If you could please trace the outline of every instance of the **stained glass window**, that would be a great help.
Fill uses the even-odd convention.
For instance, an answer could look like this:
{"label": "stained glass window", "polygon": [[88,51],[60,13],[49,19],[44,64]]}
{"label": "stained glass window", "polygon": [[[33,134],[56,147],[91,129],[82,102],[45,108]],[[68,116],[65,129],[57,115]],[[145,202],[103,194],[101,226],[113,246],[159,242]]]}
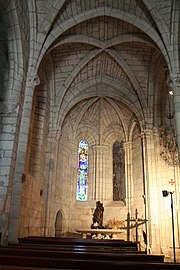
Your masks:
{"label": "stained glass window", "polygon": [[125,202],[126,195],[125,176],[125,157],[123,141],[116,141],[113,145],[113,200],[116,201],[121,201]]}
{"label": "stained glass window", "polygon": [[76,199],[80,201],[86,201],[87,199],[87,191],[88,173],[88,145],[87,141],[81,140],[79,144],[78,151],[78,164],[77,183],[77,190]]}

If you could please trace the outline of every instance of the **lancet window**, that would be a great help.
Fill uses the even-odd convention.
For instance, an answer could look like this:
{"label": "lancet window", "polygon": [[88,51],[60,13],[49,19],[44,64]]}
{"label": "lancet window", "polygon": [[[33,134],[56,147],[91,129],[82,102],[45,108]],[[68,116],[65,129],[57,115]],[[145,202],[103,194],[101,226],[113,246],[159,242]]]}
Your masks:
{"label": "lancet window", "polygon": [[78,151],[78,166],[77,171],[78,169],[77,176],[77,188],[76,199],[79,201],[86,201],[87,199],[88,175],[88,142],[84,140],[81,140],[79,144]]}
{"label": "lancet window", "polygon": [[124,145],[123,141],[116,141],[113,145],[113,201],[122,201],[125,203],[126,194],[125,175],[125,156]]}

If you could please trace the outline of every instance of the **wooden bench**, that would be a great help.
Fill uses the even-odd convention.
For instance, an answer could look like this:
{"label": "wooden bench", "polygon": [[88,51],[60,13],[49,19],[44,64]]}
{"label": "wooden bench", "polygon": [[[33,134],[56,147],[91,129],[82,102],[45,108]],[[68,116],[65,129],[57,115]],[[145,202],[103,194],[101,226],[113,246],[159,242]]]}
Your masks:
{"label": "wooden bench", "polygon": [[140,261],[159,262],[163,262],[164,260],[164,256],[160,255],[159,256],[155,255],[149,255],[142,253],[135,253],[130,255],[129,253],[119,253],[100,251],[102,252],[97,252],[86,250],[68,250],[70,251],[64,250],[49,250],[48,247],[44,250],[40,249],[27,248],[14,248],[7,247],[3,248],[0,248],[0,258],[5,255],[6,256],[16,257],[21,256],[29,256],[37,258],[37,257],[53,259],[54,258],[71,258],[82,259],[89,260],[87,259],[96,260],[100,260],[107,261],[105,260],[126,261]]}
{"label": "wooden bench", "polygon": [[171,270],[180,269],[178,264],[176,269],[174,264],[172,264],[143,262],[137,261],[120,261],[108,260],[104,261],[100,260],[85,259],[67,258],[47,258],[37,257],[37,258],[29,256],[6,256],[0,255],[0,269],[2,269],[1,266],[5,265],[9,266],[28,267],[46,268],[51,269],[105,269],[103,270],[110,269],[117,270],[121,269],[126,270],[124,269],[142,270],[146,269],[147,270],[167,270],[165,269]]}
{"label": "wooden bench", "polygon": [[44,246],[49,245],[61,247],[71,248],[75,250],[79,249],[81,246],[81,248],[90,247],[95,250],[100,250],[113,251],[117,250],[121,251],[132,252],[139,251],[139,242],[135,242],[115,239],[116,240],[96,239],[90,239],[74,238],[70,238],[50,237],[27,237],[25,238],[19,238],[18,242],[20,243],[18,244],[25,244],[46,245]]}
{"label": "wooden bench", "polygon": [[10,244],[5,247],[0,247],[0,269],[2,270],[4,266],[10,267],[15,270],[13,267],[18,267],[19,270],[22,268],[24,270],[29,268],[44,269],[93,269],[93,270],[98,269],[124,270],[128,269],[139,270],[167,270],[171,270],[180,269],[180,264],[175,266],[179,268],[174,268],[174,264],[170,264],[164,263],[164,255],[148,255],[144,252],[138,251],[137,242],[126,241],[122,240],[107,240],[72,238],[37,237],[28,237],[26,238],[20,238],[18,244]]}
{"label": "wooden bench", "polygon": [[99,247],[116,248],[120,248],[132,250],[138,250],[138,242],[127,241],[123,240],[119,240],[115,239],[115,240],[95,239],[90,239],[74,238],[70,238],[50,237],[43,237],[29,236],[31,237],[20,238],[18,239],[18,243],[25,244],[33,244],[54,245],[63,246],[67,245],[76,246],[90,246]]}

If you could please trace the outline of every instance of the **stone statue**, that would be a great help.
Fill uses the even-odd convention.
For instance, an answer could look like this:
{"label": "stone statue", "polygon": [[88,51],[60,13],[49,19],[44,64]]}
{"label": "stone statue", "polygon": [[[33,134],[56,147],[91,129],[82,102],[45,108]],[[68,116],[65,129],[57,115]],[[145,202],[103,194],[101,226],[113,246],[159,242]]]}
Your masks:
{"label": "stone statue", "polygon": [[96,204],[96,209],[94,210],[93,217],[93,225],[92,223],[91,228],[104,228],[103,225],[103,214],[104,210],[103,203],[102,203],[99,201],[97,201]]}

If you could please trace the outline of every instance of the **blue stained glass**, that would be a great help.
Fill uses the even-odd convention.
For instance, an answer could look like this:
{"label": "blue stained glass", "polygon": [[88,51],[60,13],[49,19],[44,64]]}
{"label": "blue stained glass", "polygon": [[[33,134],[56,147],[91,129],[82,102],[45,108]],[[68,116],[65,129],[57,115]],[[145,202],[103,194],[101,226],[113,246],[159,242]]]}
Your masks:
{"label": "blue stained glass", "polygon": [[88,145],[87,141],[81,140],[79,144],[78,153],[78,165],[77,182],[77,192],[76,199],[80,201],[86,201],[87,199],[87,191],[88,173]]}

